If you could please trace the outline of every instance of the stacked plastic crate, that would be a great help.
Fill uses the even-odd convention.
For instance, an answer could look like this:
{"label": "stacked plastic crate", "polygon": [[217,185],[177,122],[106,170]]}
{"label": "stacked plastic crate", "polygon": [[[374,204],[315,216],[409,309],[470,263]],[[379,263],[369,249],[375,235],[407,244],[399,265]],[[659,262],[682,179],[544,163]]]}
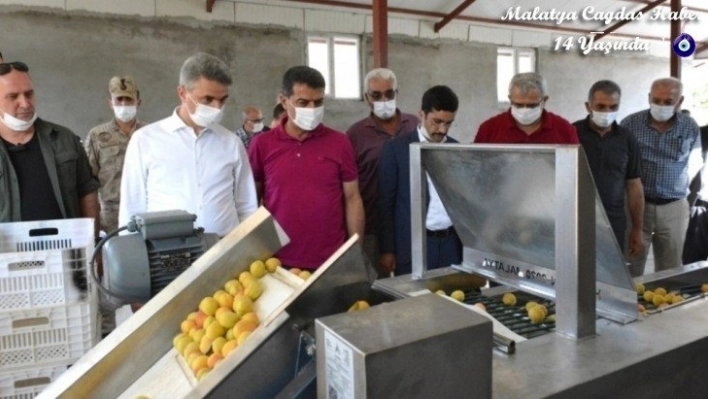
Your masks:
{"label": "stacked plastic crate", "polygon": [[89,273],[88,265],[93,249],[93,219],[68,219],[51,221],[8,223],[0,224],[0,399],[28,399],[33,398],[97,343],[97,295]]}

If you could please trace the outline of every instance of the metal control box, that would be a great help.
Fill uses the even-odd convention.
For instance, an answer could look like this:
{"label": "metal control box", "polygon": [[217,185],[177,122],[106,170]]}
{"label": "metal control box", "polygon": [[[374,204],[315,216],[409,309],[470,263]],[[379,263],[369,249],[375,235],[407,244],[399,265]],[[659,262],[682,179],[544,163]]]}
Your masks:
{"label": "metal control box", "polygon": [[317,389],[319,398],[413,398],[456,397],[462,394],[466,397],[491,398],[492,368],[492,325],[489,320],[437,295],[429,294],[378,305],[365,310],[340,314],[316,319],[317,361]]}

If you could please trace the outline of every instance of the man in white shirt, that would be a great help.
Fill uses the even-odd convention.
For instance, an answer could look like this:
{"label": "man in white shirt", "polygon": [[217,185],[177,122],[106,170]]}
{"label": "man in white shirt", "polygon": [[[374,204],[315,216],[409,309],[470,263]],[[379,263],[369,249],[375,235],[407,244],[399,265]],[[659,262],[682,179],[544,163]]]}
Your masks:
{"label": "man in white shirt", "polygon": [[[379,242],[381,255],[380,264],[381,268],[389,272],[394,271],[396,275],[410,274],[412,265],[410,177],[410,144],[418,142],[441,143],[457,143],[457,140],[447,136],[456,114],[459,102],[455,93],[448,86],[434,86],[424,93],[419,114],[420,123],[417,129],[386,142],[383,146],[379,163],[379,200],[381,220],[379,235]],[[427,176],[429,194],[427,199],[426,228],[427,268],[432,269],[461,263],[462,258],[462,244],[429,176]]]}
{"label": "man in white shirt", "polygon": [[132,216],[138,213],[180,209],[197,215],[196,226],[203,227],[205,231],[223,236],[230,232],[257,209],[257,200],[253,176],[244,146],[238,137],[219,124],[232,81],[228,67],[222,60],[205,53],[197,53],[185,61],[181,69],[179,85],[177,91],[181,104],[170,117],[146,126],[135,132],[128,146],[123,171],[119,220],[120,227],[126,225]]}

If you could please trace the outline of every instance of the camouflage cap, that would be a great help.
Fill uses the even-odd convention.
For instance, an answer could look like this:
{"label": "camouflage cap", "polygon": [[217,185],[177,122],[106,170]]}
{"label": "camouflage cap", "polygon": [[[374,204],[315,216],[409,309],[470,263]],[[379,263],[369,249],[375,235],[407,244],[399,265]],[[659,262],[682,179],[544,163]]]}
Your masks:
{"label": "camouflage cap", "polygon": [[129,76],[114,76],[109,82],[109,91],[112,97],[128,97],[136,101],[138,97],[138,91],[137,86],[133,77]]}

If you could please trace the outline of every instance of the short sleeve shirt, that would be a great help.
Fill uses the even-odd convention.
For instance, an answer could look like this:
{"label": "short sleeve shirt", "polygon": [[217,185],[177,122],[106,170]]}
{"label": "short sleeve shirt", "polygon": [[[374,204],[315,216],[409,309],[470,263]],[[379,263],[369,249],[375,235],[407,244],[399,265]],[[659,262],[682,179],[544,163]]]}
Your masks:
{"label": "short sleeve shirt", "polygon": [[365,210],[366,224],[366,234],[377,234],[379,221],[378,212],[378,167],[382,147],[388,141],[400,135],[414,130],[418,122],[417,116],[397,111],[400,119],[397,132],[393,135],[387,134],[375,121],[371,115],[355,123],[347,130],[347,134],[353,146],[358,168],[359,182],[359,187]]}
{"label": "short sleeve shirt", "polygon": [[650,125],[649,110],[644,110],[628,116],[622,121],[621,125],[631,131],[635,136],[637,140],[642,161],[642,182],[644,186],[645,198],[682,199],[687,196],[689,183],[688,170],[689,158],[693,150],[701,151],[700,130],[696,122],[689,116],[680,113],[675,116],[676,120],[673,126],[667,131],[662,133]]}
{"label": "short sleeve shirt", "polygon": [[592,129],[588,117],[574,123],[591,169],[597,189],[609,219],[626,220],[624,206],[625,204],[626,180],[640,178],[640,156],[636,140],[630,131],[614,123],[611,130],[603,136]]}
{"label": "short sleeve shirt", "polygon": [[357,168],[352,145],[344,134],[320,124],[305,140],[300,141],[288,135],[284,128],[287,118],[277,127],[254,138],[248,150],[255,180],[263,185],[263,203],[282,227],[290,239],[290,243],[285,246],[276,254],[285,265],[310,269],[317,268],[343,244],[347,237],[344,202],[343,183],[357,180]]}

